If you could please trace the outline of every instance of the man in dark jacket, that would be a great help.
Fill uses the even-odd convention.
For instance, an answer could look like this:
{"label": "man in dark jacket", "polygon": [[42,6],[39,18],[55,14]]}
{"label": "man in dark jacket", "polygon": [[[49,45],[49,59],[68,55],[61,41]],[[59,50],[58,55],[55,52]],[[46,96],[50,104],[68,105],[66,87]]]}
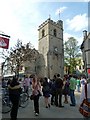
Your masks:
{"label": "man in dark jacket", "polygon": [[[63,106],[62,105],[62,93],[63,81],[61,77],[60,78],[60,74],[57,74],[57,78],[55,82],[56,91],[55,98],[55,105],[59,107],[65,107]],[[59,99],[59,100],[58,101],[58,99]]]}
{"label": "man in dark jacket", "polygon": [[15,77],[13,77],[13,79],[8,87],[9,87],[9,96],[12,103],[12,107],[10,115],[11,115],[11,120],[16,120],[17,118],[18,109],[19,105],[20,94],[21,92],[21,88],[19,84],[18,79]]}

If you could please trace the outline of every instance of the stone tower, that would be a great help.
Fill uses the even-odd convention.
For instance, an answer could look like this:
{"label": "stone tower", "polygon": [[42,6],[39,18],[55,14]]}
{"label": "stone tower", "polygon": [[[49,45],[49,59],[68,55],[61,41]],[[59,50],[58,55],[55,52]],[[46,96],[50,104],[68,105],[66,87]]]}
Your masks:
{"label": "stone tower", "polygon": [[38,29],[39,33],[38,46],[38,50],[41,55],[42,55],[39,66],[40,70],[40,75],[41,77],[45,77],[45,76],[51,79],[53,78],[53,75],[58,73],[62,75],[60,76],[63,76],[64,70],[64,55],[63,40],[63,21],[59,20],[56,22],[55,22],[49,18],[50,19],[48,19],[40,25]]}

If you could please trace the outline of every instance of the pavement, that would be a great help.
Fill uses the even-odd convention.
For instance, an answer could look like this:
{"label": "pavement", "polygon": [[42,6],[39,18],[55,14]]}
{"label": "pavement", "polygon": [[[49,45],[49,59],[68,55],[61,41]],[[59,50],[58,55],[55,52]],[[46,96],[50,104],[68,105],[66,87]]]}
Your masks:
{"label": "pavement", "polygon": [[[52,106],[49,108],[45,108],[44,100],[43,95],[40,99],[40,112],[39,116],[35,116],[33,106],[33,101],[29,100],[29,103],[27,107],[25,108],[19,108],[18,113],[18,118],[83,118],[83,117],[79,112],[78,110],[79,106],[80,93],[76,92],[75,93],[77,104],[75,107],[71,106],[70,105],[70,99],[68,95],[68,99],[69,103],[67,104],[63,103],[64,107],[65,108],[61,108],[54,106],[50,105]],[[8,114],[2,114],[2,118],[10,118],[10,113],[6,113]],[[63,102],[64,100],[64,95],[62,100]]]}

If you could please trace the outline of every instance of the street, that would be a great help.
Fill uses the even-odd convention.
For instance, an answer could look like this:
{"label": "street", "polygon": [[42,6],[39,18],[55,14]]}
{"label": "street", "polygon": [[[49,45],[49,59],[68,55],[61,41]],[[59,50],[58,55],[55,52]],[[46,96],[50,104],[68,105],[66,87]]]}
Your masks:
{"label": "street", "polygon": [[[70,103],[70,99],[68,104],[65,104],[63,102],[64,107],[65,108],[61,108],[54,106],[49,107],[51,108],[45,108],[45,106],[43,96],[40,98],[40,112],[39,116],[35,116],[34,114],[33,105],[33,101],[29,100],[29,103],[27,107],[25,108],[19,108],[18,114],[18,118],[83,118],[81,114],[79,113],[78,109],[79,105],[79,101],[80,93],[75,92],[77,104],[75,107],[72,107],[69,105]],[[10,118],[9,114],[11,113],[6,113],[8,114],[4,114],[3,113],[2,118]],[[64,101],[64,95],[63,97],[63,101]]]}

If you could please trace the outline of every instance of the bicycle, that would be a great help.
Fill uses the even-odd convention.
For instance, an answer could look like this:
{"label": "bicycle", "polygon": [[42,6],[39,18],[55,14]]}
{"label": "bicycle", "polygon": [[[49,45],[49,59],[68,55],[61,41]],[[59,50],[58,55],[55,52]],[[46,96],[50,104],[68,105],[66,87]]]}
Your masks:
{"label": "bicycle", "polygon": [[11,101],[10,101],[7,87],[6,88],[2,88],[2,113],[7,113],[11,111],[11,107],[12,107]]}
{"label": "bicycle", "polygon": [[25,108],[28,104],[29,103],[29,99],[28,94],[23,91],[20,95],[19,107]]}
{"label": "bicycle", "polygon": [[6,97],[2,98],[2,113],[7,113],[11,111],[12,103],[10,101],[9,96],[4,96]]}
{"label": "bicycle", "polygon": [[[2,113],[4,114],[10,112],[12,107],[12,104],[9,98],[9,95],[7,94],[6,93],[2,99]],[[27,93],[26,94],[23,90],[22,93],[20,95],[19,107],[25,108],[28,104],[29,103],[29,99]]]}

